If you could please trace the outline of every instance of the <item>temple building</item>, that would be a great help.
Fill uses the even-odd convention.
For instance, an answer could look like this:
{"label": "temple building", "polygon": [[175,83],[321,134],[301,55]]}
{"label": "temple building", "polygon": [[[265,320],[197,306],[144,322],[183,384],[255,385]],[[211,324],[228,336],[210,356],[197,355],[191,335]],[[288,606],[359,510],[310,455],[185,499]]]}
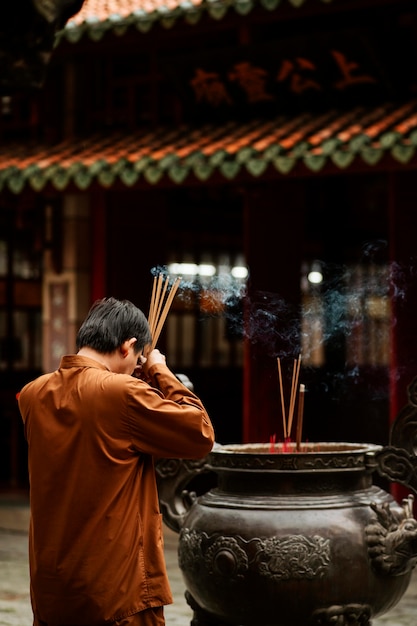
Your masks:
{"label": "temple building", "polygon": [[407,386],[417,373],[417,271],[415,234],[417,230],[417,10],[412,0],[119,0],[85,0],[54,34],[54,46],[42,69],[4,76],[0,97],[0,488],[27,486],[26,448],[15,396],[25,381],[57,367],[62,354],[74,351],[76,330],[94,300],[108,295],[129,299],[147,312],[154,275],[161,270],[182,280],[159,341],[171,369],[189,376],[213,418],[219,443],[282,440],[282,396],[288,413],[295,367],[300,364],[297,382],[305,385],[303,438],[310,441],[360,441],[386,444],[392,420],[407,401]]}

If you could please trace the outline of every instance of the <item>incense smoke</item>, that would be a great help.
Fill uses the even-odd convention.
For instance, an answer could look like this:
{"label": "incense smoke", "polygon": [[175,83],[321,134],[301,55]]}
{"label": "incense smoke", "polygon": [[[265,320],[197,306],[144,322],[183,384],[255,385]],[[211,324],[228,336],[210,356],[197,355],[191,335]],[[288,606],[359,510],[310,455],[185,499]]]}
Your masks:
{"label": "incense smoke", "polygon": [[[371,316],[378,317],[379,313],[370,312],[370,307],[406,303],[409,285],[416,279],[416,264],[413,260],[406,266],[397,263],[385,264],[373,262],[387,243],[382,241],[374,241],[364,245],[362,263],[355,266],[340,265],[320,262],[324,277],[323,283],[318,286],[309,287],[310,291],[299,305],[288,302],[277,293],[248,291],[245,281],[234,279],[228,271],[213,276],[182,279],[176,297],[191,307],[198,297],[200,304],[200,319],[213,315],[225,315],[229,336],[243,338],[272,358],[298,357],[303,346],[303,364],[310,361],[309,347],[311,343],[309,335],[315,329],[323,345],[344,351],[348,339],[362,327],[363,331],[362,341],[366,344]],[[382,316],[380,327],[375,323],[372,329],[373,341],[377,343],[385,340]],[[152,268],[152,274],[168,274],[166,266]],[[356,377],[357,367],[352,361],[349,368],[349,376]],[[389,323],[396,324],[391,315]]]}

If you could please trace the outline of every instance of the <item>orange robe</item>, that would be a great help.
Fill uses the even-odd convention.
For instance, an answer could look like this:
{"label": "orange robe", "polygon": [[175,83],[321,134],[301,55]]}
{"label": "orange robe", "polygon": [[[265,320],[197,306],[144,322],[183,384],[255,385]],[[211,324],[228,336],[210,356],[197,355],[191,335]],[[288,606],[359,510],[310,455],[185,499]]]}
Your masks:
{"label": "orange robe", "polygon": [[162,520],[159,508],[153,457],[202,459],[210,451],[214,442],[213,427],[204,407],[194,393],[181,384],[165,364],[155,364],[149,372],[152,386],[131,376],[112,373],[104,365],[85,357],[70,355],[62,358],[59,369],[27,384],[20,393],[19,404],[28,444],[31,516],[29,538],[29,551],[32,607],[37,619],[51,626],[101,626],[146,609],[171,603],[172,597],[167,577],[163,549]]}

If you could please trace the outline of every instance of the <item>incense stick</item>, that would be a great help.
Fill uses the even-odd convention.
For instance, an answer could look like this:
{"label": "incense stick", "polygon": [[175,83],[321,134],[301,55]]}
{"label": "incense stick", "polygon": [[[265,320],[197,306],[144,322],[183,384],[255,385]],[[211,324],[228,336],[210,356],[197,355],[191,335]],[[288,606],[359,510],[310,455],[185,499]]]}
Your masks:
{"label": "incense stick", "polygon": [[159,321],[161,313],[162,305],[164,301],[166,294],[169,280],[167,277],[163,283],[162,292],[159,289],[159,295],[158,299],[156,303],[156,307],[152,319],[152,326],[151,331],[153,335],[155,334]]}
{"label": "incense stick", "polygon": [[155,329],[152,337],[151,350],[155,347],[164,324],[169,310],[179,285],[181,279],[177,278],[171,288],[166,301],[163,309],[159,316],[159,310],[158,312],[159,318]]}
{"label": "incense stick", "polygon": [[152,336],[152,340],[150,350],[154,349],[158,340],[166,319],[169,310],[179,285],[181,278],[177,277],[170,289],[167,296],[169,277],[164,278],[162,274],[159,274],[157,278],[155,275],[152,291],[148,318],[148,322]]}
{"label": "incense stick", "polygon": [[163,278],[163,274],[159,274],[158,277],[154,277],[153,285],[152,294],[149,313],[148,320],[151,332],[153,332],[156,322],[156,313],[158,306]]}
{"label": "incense stick", "polygon": [[287,436],[290,437],[292,428],[294,409],[295,408],[296,394],[298,383],[299,374],[301,361],[301,355],[299,355],[298,360],[294,359],[292,383],[290,401],[290,405],[288,421],[287,432]]}
{"label": "incense stick", "polygon": [[277,357],[278,373],[279,377],[280,391],[281,400],[282,414],[283,425],[284,437],[284,441],[287,437],[286,422],[286,417],[285,406],[283,388],[282,375],[281,368],[280,359],[281,358]]}
{"label": "incense stick", "polygon": [[157,282],[154,277],[152,289],[150,304],[148,317],[148,321],[150,328],[151,326],[151,322],[155,305],[156,293],[156,286]]}
{"label": "incense stick", "polygon": [[282,416],[284,436],[284,441],[290,439],[293,421],[294,411],[295,410],[299,376],[301,364],[301,355],[299,355],[298,359],[294,359],[289,403],[288,420],[286,417],[285,403],[283,385],[281,366],[280,358],[277,357],[278,374],[279,380],[281,403]]}
{"label": "incense stick", "polygon": [[305,385],[300,383],[299,392],[298,414],[297,417],[296,440],[296,448],[299,452],[301,443],[302,435],[303,422],[304,402]]}

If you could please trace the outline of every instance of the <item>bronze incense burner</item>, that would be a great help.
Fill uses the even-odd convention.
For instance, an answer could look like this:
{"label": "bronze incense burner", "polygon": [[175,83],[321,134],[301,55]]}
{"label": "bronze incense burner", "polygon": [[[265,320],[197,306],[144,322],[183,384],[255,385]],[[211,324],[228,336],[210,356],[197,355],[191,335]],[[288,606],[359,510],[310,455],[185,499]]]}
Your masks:
{"label": "bronze incense burner", "polygon": [[186,588],[186,598],[193,611],[192,626],[370,626],[372,618],[382,615],[398,603],[409,585],[411,574],[417,560],[417,523],[413,516],[412,494],[399,505],[387,491],[373,484],[373,473],[408,486],[415,494],[417,487],[417,462],[414,447],[417,418],[417,377],[409,387],[409,403],[399,415],[392,428],[389,446],[349,443],[306,443],[300,452],[286,445],[285,452],[271,451],[268,444],[256,444],[216,446],[204,461],[163,460],[156,465],[163,518],[169,527],[179,533],[178,557]]}

